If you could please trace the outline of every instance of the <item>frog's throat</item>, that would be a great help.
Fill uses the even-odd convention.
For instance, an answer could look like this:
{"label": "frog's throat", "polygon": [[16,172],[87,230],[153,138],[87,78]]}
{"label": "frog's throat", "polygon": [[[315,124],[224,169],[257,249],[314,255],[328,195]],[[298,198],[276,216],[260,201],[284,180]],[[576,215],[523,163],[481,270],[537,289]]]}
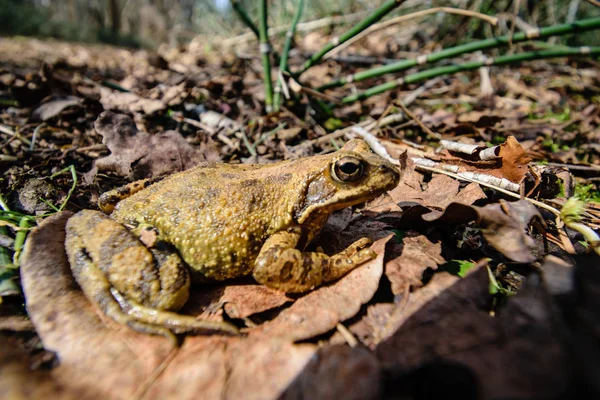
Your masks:
{"label": "frog's throat", "polygon": [[302,224],[310,218],[314,212],[321,211],[327,208],[327,214],[330,214],[335,211],[361,203],[376,197],[387,191],[384,188],[376,191],[365,193],[361,195],[351,196],[341,201],[331,201],[332,199],[325,202],[311,205],[304,209],[297,218],[297,223]]}

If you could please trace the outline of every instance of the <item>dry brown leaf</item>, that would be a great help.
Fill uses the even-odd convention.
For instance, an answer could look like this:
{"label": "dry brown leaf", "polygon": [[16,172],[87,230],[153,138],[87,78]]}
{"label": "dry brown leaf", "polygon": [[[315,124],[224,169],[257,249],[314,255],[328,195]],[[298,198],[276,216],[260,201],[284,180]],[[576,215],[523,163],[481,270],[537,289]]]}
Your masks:
{"label": "dry brown leaf", "polygon": [[385,268],[385,273],[391,283],[392,292],[396,295],[402,294],[408,291],[409,289],[418,287],[422,285],[422,280],[423,272],[429,268],[436,270],[438,265],[445,263],[444,259],[441,255],[441,242],[433,243],[425,236],[413,231],[407,231],[405,236],[402,240],[402,247],[400,256],[386,263]]}
{"label": "dry brown leaf", "polygon": [[[479,383],[475,387],[479,392],[477,398],[560,398],[569,379],[571,367],[553,322],[552,309],[538,278],[528,280],[518,295],[509,297],[507,306],[494,318],[486,311],[489,305],[488,280],[486,268],[480,268],[452,285],[444,290],[436,297],[411,314],[394,335],[377,346],[377,355],[385,371],[397,379],[406,373],[427,365],[451,364],[457,367],[466,367]],[[427,290],[426,286],[419,290]]]}
{"label": "dry brown leaf", "polygon": [[406,173],[398,186],[388,193],[396,203],[415,202],[434,209],[445,209],[450,203],[457,202],[471,204],[477,200],[487,198],[477,183],[471,183],[460,191],[460,182],[445,175],[434,175],[424,191],[421,189],[422,181],[422,175],[413,171]]}
{"label": "dry brown leaf", "polygon": [[32,119],[37,120],[46,121],[59,115],[61,112],[70,107],[79,106],[82,101],[81,99],[73,96],[69,96],[65,98],[59,98],[51,100],[42,104],[32,112]]}
{"label": "dry brown leaf", "polygon": [[480,228],[485,239],[496,249],[512,260],[521,263],[529,263],[535,261],[538,257],[534,254],[535,242],[525,231],[533,219],[541,223],[544,221],[536,207],[526,200],[521,200],[513,202],[507,202],[502,201],[482,207],[472,206],[456,203],[449,205],[443,213],[434,211],[420,216],[424,221],[448,224],[464,223],[475,220]]}
{"label": "dry brown leaf", "polygon": [[394,308],[386,323],[382,333],[382,338],[387,338],[400,329],[405,322],[429,302],[440,295],[448,288],[455,284],[460,278],[445,272],[440,272],[433,275],[432,279],[424,286],[409,294],[405,304]]}
{"label": "dry brown leaf", "polygon": [[[352,324],[348,328],[353,335],[365,346],[373,350],[379,342],[386,338],[383,335],[387,327],[388,320],[398,305],[391,303],[377,303],[368,306],[366,314],[357,322]],[[346,339],[337,331],[330,340],[330,344],[341,344],[346,343]]]}
{"label": "dry brown leaf", "polygon": [[317,351],[317,346],[310,344],[293,344],[286,340],[279,340],[271,338],[266,340],[262,339],[241,341],[231,347],[229,354],[230,362],[228,380],[224,393],[226,398],[233,399],[266,399],[279,397],[304,368]]}
{"label": "dry brown leaf", "polygon": [[105,110],[116,110],[126,112],[142,112],[147,115],[151,115],[156,112],[164,110],[167,106],[163,101],[143,98],[134,93],[128,92],[121,92],[105,88],[100,89],[101,96],[100,101]]}
{"label": "dry brown leaf", "polygon": [[299,400],[304,399],[319,400],[338,399],[351,400],[374,399],[379,398],[381,387],[381,375],[378,363],[372,353],[362,348],[352,348],[341,345],[320,348],[301,374],[294,381],[280,398],[282,400]]}
{"label": "dry brown leaf", "polygon": [[543,220],[537,208],[530,203],[524,200],[515,202],[505,202],[503,201],[499,204],[491,204],[479,209],[480,220],[479,225],[482,229],[483,236],[495,249],[501,252],[507,257],[514,261],[524,263],[534,262],[537,258],[533,251],[535,248],[535,242],[526,232],[527,227],[534,218],[539,222]]}
{"label": "dry brown leaf", "polygon": [[200,151],[192,146],[178,133],[174,131],[168,131],[153,135],[138,130],[131,118],[125,115],[108,112],[103,112],[95,122],[95,130],[103,136],[103,141],[111,152],[109,156],[96,160],[92,169],[85,176],[87,181],[91,182],[97,172],[103,172],[110,171],[122,176],[132,179],[137,179],[161,176],[162,175],[185,170],[205,160]]}
{"label": "dry brown leaf", "polygon": [[250,331],[250,335],[283,338],[292,341],[304,340],[324,333],[334,328],[338,322],[343,321],[356,315],[362,305],[370,300],[379,286],[379,282],[383,272],[383,259],[385,252],[385,245],[393,235],[390,235],[375,242],[371,248],[377,253],[377,258],[355,269],[336,282],[311,292],[295,302],[291,307],[283,311],[273,320],[266,323],[255,329]]}
{"label": "dry brown leaf", "polygon": [[81,392],[77,392],[63,386],[46,373],[39,371],[32,371],[27,362],[25,354],[10,340],[7,337],[0,335],[0,396],[4,399],[18,400],[25,399],[58,399],[65,400],[76,399],[80,400],[91,399],[92,397]]}
{"label": "dry brown leaf", "polygon": [[509,136],[504,144],[500,145],[499,156],[501,158],[502,164],[500,168],[501,176],[502,177],[519,184],[525,177],[528,171],[528,164],[532,161],[518,141],[513,136]]}
{"label": "dry brown leaf", "polygon": [[286,295],[285,293],[262,285],[232,285],[225,288],[223,294],[220,299],[220,302],[224,303],[224,308],[228,315],[233,318],[243,318],[281,306],[289,302],[295,301]]}

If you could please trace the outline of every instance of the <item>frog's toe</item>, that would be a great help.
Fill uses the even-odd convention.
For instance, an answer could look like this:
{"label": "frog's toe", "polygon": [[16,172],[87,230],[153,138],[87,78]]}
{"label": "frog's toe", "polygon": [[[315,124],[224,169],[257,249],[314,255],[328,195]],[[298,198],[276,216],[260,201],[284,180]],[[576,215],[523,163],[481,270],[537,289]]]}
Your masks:
{"label": "frog's toe", "polygon": [[175,333],[184,333],[194,331],[200,331],[221,332],[231,334],[239,334],[238,329],[232,324],[225,322],[199,320],[191,316],[178,314],[170,311],[159,310],[141,305],[132,300],[126,298],[112,287],[111,292],[114,297],[128,316],[132,317],[142,323],[154,326],[163,327]]}
{"label": "frog's toe", "polygon": [[364,249],[368,246],[369,246],[374,242],[369,238],[365,237],[356,241],[350,246],[348,247],[354,249],[355,252],[359,252],[360,250]]}

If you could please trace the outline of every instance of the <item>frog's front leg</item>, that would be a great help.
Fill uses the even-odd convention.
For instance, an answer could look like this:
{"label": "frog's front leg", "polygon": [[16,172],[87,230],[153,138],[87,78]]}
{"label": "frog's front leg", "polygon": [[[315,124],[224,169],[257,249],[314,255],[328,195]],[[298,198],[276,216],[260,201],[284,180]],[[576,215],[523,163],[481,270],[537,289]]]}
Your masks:
{"label": "frog's front leg", "polygon": [[105,314],[116,321],[129,326],[135,330],[172,337],[172,333],[201,329],[235,332],[236,328],[229,324],[197,320],[190,316],[180,315],[173,312],[181,308],[188,298],[190,282],[190,278],[186,267],[176,253],[155,249],[149,250],[126,228],[101,212],[89,210],[83,210],[70,218],[67,224],[65,245],[73,275],[88,299],[98,305]]}
{"label": "frog's front leg", "polygon": [[158,177],[156,178],[152,178],[135,181],[115,189],[109,191],[102,194],[98,200],[98,204],[101,210],[108,214],[112,213],[117,203],[124,199],[129,197],[155,183],[163,179],[165,177]]}
{"label": "frog's front leg", "polygon": [[301,228],[292,228],[285,231],[277,232],[265,242],[254,264],[253,276],[258,282],[283,291],[291,293],[305,292],[324,283],[338,279],[359,265],[375,257],[375,253],[369,248],[364,248],[372,242],[369,238],[360,239],[343,251],[330,257],[325,254],[316,252],[303,252],[295,248],[302,237]]}

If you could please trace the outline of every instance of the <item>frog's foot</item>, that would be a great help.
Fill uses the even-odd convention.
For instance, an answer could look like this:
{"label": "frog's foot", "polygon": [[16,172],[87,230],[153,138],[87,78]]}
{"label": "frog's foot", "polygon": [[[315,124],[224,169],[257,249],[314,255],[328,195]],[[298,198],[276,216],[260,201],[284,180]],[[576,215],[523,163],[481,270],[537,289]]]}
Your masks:
{"label": "frog's foot", "polygon": [[255,262],[253,276],[260,283],[290,293],[307,291],[324,283],[338,279],[359,265],[375,257],[375,253],[369,248],[364,248],[371,243],[370,239],[364,238],[357,241],[343,251],[331,257],[325,254],[316,252],[302,252],[295,248],[301,237],[301,232],[291,230],[275,233],[264,244]]}
{"label": "frog's foot", "polygon": [[121,309],[128,315],[135,318],[137,320],[149,325],[164,327],[175,333],[183,333],[191,331],[205,330],[212,331],[220,331],[232,334],[239,334],[238,329],[232,324],[225,322],[199,320],[191,316],[183,315],[168,311],[158,310],[141,305],[132,300],[126,298],[114,288],[111,288],[111,293],[120,305]]}

